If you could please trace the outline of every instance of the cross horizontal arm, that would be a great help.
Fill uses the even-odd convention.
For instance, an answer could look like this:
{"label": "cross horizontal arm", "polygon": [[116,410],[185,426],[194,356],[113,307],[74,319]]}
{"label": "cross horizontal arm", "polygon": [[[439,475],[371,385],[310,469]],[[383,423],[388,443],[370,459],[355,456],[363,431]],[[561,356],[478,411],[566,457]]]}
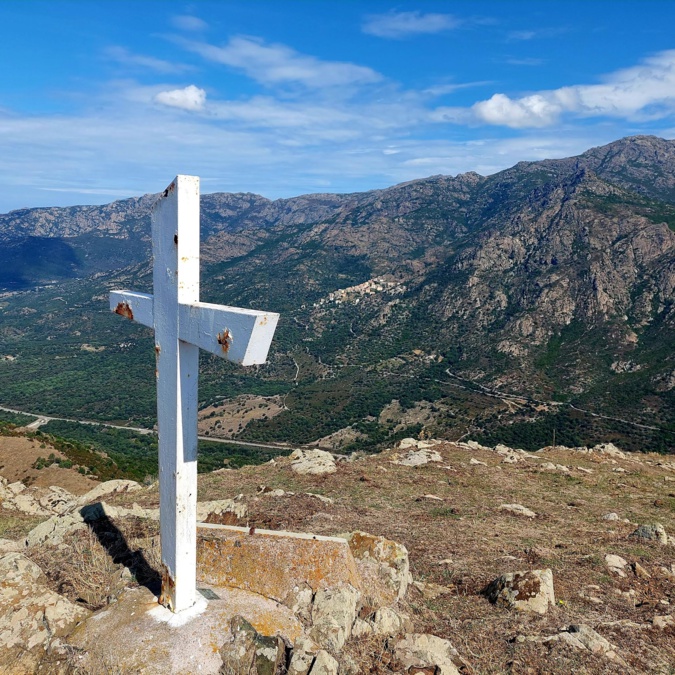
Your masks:
{"label": "cross horizontal arm", "polygon": [[[277,313],[258,311],[198,302],[178,305],[178,338],[186,342],[196,345],[209,352],[245,366],[264,363],[266,359],[279,317]],[[152,295],[134,292],[126,291],[112,291],[110,295],[110,307],[112,311],[151,328],[154,326],[153,308],[154,302]]]}
{"label": "cross horizontal arm", "polygon": [[154,303],[152,295],[124,290],[119,291],[111,291],[110,296],[110,309],[114,312],[148,327],[153,328],[154,326],[153,307]]}
{"label": "cross horizontal arm", "polygon": [[190,304],[179,304],[179,339],[196,345],[205,350],[244,366],[265,363],[279,317],[277,313],[267,312],[223,306],[207,303],[198,302]]}

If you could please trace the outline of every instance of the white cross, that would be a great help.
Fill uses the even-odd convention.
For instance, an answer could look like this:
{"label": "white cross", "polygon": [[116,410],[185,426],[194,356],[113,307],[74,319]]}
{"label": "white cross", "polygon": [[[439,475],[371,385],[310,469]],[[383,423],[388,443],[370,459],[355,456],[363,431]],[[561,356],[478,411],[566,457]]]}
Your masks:
{"label": "white cross", "polygon": [[246,366],[265,362],[279,314],[235,308],[199,302],[199,177],[179,175],[164,192],[152,210],[153,279],[154,295],[123,291],[111,291],[110,306],[113,311],[154,329],[155,336],[159,454],[160,526],[163,569],[160,602],[175,612],[189,608],[196,602],[196,543],[198,368],[199,348]]}

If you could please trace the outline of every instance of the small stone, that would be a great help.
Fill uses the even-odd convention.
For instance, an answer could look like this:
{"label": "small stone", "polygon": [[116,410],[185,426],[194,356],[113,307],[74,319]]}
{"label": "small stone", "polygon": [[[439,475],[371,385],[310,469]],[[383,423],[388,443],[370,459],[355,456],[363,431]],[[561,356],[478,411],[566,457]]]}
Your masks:
{"label": "small stone", "polygon": [[636,576],[643,579],[649,579],[652,577],[645,568],[637,562],[634,562],[631,566],[635,575]]}
{"label": "small stone", "polygon": [[610,571],[622,577],[626,576],[624,569],[627,565],[627,561],[623,558],[617,555],[611,554],[606,554],[605,557],[605,563]]}
{"label": "small stone", "polygon": [[417,498],[416,497],[416,501],[429,500],[434,501],[438,501],[442,502],[445,500],[433,494],[426,494],[422,496]]}
{"label": "small stone", "polygon": [[384,607],[377,610],[372,623],[375,634],[389,636],[395,636],[405,631],[406,625],[410,623],[408,619],[391,608]]}
{"label": "small stone", "polygon": [[521,515],[530,518],[535,518],[537,514],[531,510],[519,504],[502,504],[499,508],[500,511],[508,513],[514,515]]}
{"label": "small stone", "polygon": [[602,516],[603,520],[610,521],[617,521],[620,519],[619,518],[618,514],[614,512],[610,512]]}
{"label": "small stone", "polygon": [[472,457],[469,461],[470,466],[471,465],[478,466],[488,466],[488,464],[487,463],[476,459]]}
{"label": "small stone", "polygon": [[675,617],[672,615],[666,615],[662,616],[654,616],[652,623],[654,627],[662,630],[675,625]]}

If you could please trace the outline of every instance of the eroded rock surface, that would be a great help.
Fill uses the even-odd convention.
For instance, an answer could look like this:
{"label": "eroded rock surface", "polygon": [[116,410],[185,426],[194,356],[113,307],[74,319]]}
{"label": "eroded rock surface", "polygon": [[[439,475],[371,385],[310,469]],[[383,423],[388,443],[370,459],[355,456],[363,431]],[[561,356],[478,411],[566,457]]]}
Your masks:
{"label": "eroded rock surface", "polygon": [[492,603],[516,609],[522,611],[527,611],[542,614],[546,613],[550,605],[555,605],[555,600],[552,571],[550,569],[511,573],[502,575],[489,584],[483,592]]}

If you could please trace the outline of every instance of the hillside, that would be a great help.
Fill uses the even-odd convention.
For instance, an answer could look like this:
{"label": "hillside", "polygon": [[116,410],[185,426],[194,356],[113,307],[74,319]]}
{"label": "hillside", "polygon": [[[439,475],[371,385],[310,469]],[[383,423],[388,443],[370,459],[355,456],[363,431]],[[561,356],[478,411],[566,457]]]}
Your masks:
{"label": "hillside", "polygon": [[[504,446],[487,447],[474,443],[418,442],[410,439],[375,456],[356,455],[341,461],[320,457],[324,474],[299,473],[297,459],[284,458],[259,466],[200,475],[199,498],[204,519],[246,525],[245,537],[264,528],[333,536],[358,531],[404,545],[412,581],[383,624],[369,603],[371,588],[365,590],[349,619],[346,644],[330,652],[340,661],[341,673],[549,673],[670,673],[675,666],[675,595],[675,463],[655,454],[629,455],[610,445],[587,448],[545,447],[531,454]],[[74,672],[90,675],[108,672],[137,672],[138,658],[150,658],[147,673],[218,672],[227,637],[229,617],[212,644],[206,634],[198,645],[192,628],[182,634],[181,659],[167,660],[165,641],[175,643],[176,628],[162,633],[161,624],[143,617],[156,604],[146,588],[158,579],[157,485],[144,487],[123,481],[102,484],[80,501],[61,492],[48,527],[36,525],[50,515],[22,517],[12,490],[0,480],[0,493],[7,496],[0,510],[0,568],[9,570],[4,586],[11,590],[22,579],[22,593],[0,595],[0,663],[12,664],[16,672]],[[489,584],[504,574],[550,570],[554,595],[538,609],[509,606],[506,595],[495,605],[484,595]],[[448,670],[414,670],[402,665],[399,644],[402,637],[429,633],[450,645]],[[69,504],[100,503],[105,515],[84,525]],[[212,602],[218,611],[242,611],[253,623],[262,598],[247,605]],[[154,641],[152,651],[128,639],[144,625]],[[33,487],[19,492],[25,504],[46,494]],[[34,615],[43,618],[44,629],[30,631]],[[201,665],[191,671],[188,658],[196,650]],[[140,595],[146,603],[132,605],[135,615],[129,616],[129,602]],[[265,560],[266,574],[275,575],[274,560]],[[306,626],[309,618],[288,600]],[[110,644],[125,642],[124,651],[111,650]],[[227,588],[215,588],[218,596],[226,598]],[[95,637],[108,630],[106,640]],[[269,626],[270,618],[255,624]]]}
{"label": "hillside", "polygon": [[[675,440],[675,310],[675,142],[638,135],[571,158],[522,163],[488,178],[473,174],[430,177],[381,190],[345,195],[314,195],[274,201],[248,194],[202,196],[203,300],[273,310],[282,316],[267,366],[240,371],[204,356],[199,402],[204,409],[240,395],[281,396],[282,412],[256,418],[230,433],[245,440],[311,443],[342,450],[369,449],[418,432],[455,440],[465,434],[493,443],[503,439],[531,450],[557,439],[569,446],[613,441],[628,449],[673,452]],[[148,241],[150,196],[99,207],[29,210],[0,216],[3,251],[23,250],[3,267],[6,291],[0,298],[0,358],[0,403],[46,414],[153,424],[154,383],[149,331],[108,316],[106,294],[117,286],[150,291]],[[41,267],[35,249],[51,262]]]}

